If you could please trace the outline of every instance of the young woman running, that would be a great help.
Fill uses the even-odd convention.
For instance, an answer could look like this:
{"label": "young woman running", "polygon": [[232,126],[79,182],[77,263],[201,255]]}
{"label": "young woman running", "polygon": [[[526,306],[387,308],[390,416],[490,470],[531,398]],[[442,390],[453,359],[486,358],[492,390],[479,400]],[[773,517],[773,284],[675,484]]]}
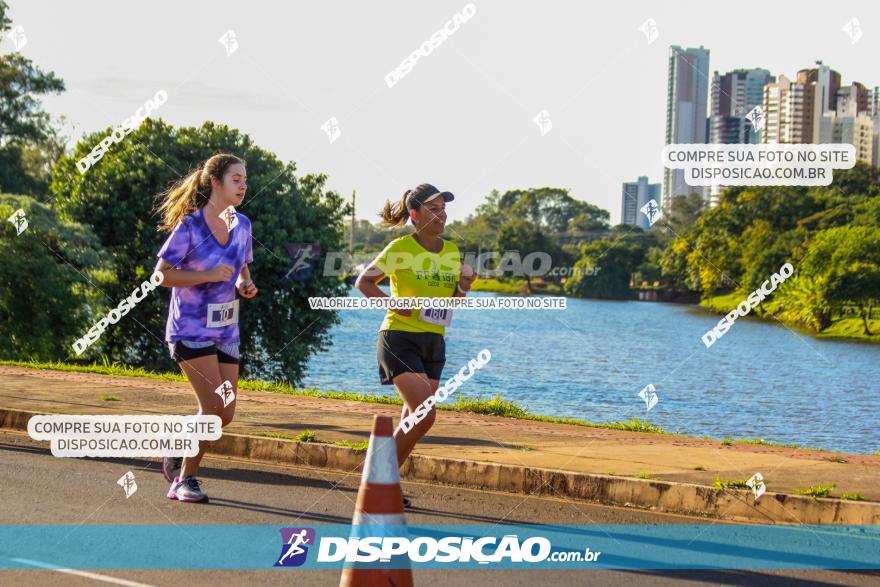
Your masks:
{"label": "young woman running", "polygon": [[[358,277],[354,286],[367,297],[388,297],[377,285],[386,275],[390,277],[391,297],[464,297],[469,290],[475,277],[472,268],[460,262],[460,254],[457,245],[440,237],[446,222],[445,204],[455,198],[450,192],[441,192],[431,184],[422,184],[412,190],[408,190],[396,204],[387,201],[381,215],[385,227],[401,226],[412,220],[415,229],[411,234],[393,240]],[[377,343],[380,384],[394,384],[404,402],[401,419],[405,418],[437,390],[445,362],[445,327],[450,325],[452,310],[401,310],[388,310],[380,328]],[[404,462],[420,438],[424,436],[434,423],[436,410],[431,409],[425,417],[406,433],[398,426],[395,436],[399,466]]]}
{"label": "young woman running", "polygon": [[[236,393],[239,367],[238,293],[245,298],[253,298],[258,291],[250,277],[248,265],[253,262],[251,224],[244,214],[227,209],[241,205],[247,188],[245,162],[231,154],[216,154],[165,193],[159,206],[162,217],[161,231],[172,232],[158,253],[159,260],[155,269],[165,276],[161,285],[172,288],[165,336],[172,360],[178,363],[196,394],[200,415],[218,415],[224,427],[232,421],[236,403],[234,399],[225,408],[221,396],[214,392],[227,380]],[[201,489],[196,478],[206,443],[200,441],[198,454],[184,458],[162,458],[162,472],[171,485],[167,498],[187,502],[207,501],[208,497]]]}

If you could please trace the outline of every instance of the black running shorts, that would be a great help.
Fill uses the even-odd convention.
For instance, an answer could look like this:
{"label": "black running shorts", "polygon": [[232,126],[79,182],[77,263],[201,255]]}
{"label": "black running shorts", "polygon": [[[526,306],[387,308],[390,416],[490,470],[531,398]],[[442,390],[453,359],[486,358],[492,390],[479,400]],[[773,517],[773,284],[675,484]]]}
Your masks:
{"label": "black running shorts", "polygon": [[176,362],[186,361],[205,356],[216,355],[219,363],[232,364],[240,364],[239,358],[220,349],[224,348],[230,352],[237,352],[238,345],[220,345],[216,344],[209,346],[192,348],[181,341],[167,343],[169,348],[171,358]]}
{"label": "black running shorts", "polygon": [[377,355],[381,385],[392,384],[395,377],[405,372],[424,373],[430,380],[439,380],[445,363],[445,340],[443,335],[430,332],[413,332],[398,330],[384,330],[379,332],[377,343]]}

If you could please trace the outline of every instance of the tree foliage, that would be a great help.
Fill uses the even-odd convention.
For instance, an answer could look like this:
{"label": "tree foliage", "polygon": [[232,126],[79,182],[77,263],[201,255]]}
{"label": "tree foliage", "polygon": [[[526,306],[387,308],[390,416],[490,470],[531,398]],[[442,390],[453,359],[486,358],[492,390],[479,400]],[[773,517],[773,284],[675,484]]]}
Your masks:
{"label": "tree foliage", "polygon": [[[333,313],[309,309],[307,297],[340,295],[343,285],[335,278],[324,278],[318,269],[307,282],[291,282],[283,279],[289,264],[286,243],[318,243],[323,251],[340,251],[344,217],[350,208],[338,194],[325,190],[325,175],[296,176],[294,163],[284,164],[235,129],[208,122],[200,127],[176,128],[149,118],[121,143],[114,145],[83,175],[74,166],[110,129],[91,134],[78,143],[72,154],[59,160],[51,190],[62,217],[91,226],[110,256],[108,267],[115,279],[106,289],[105,302],[114,306],[150,274],[156,261],[155,255],[167,235],[157,232],[158,217],[153,213],[157,194],[213,154],[227,152],[241,156],[247,163],[249,192],[239,210],[252,220],[254,255],[251,273],[261,292],[256,298],[243,301],[241,319],[243,366],[250,375],[268,379],[300,380],[309,355],[328,344],[327,331],[337,319]],[[113,359],[154,367],[170,367],[163,339],[168,291],[160,288],[161,293],[139,303],[125,319],[106,330],[93,352],[103,352]]]}
{"label": "tree foliage", "polygon": [[[106,277],[100,270],[107,257],[98,239],[88,226],[61,220],[51,208],[26,196],[0,194],[0,216],[4,220],[0,229],[0,280],[4,285],[0,291],[0,329],[4,334],[0,339],[0,355],[5,359],[54,360],[68,355],[71,342],[89,328],[92,314],[89,310],[90,304],[97,302]],[[24,213],[29,226],[19,235],[14,225],[5,220],[20,208]],[[95,283],[94,287],[83,287],[85,279]]]}

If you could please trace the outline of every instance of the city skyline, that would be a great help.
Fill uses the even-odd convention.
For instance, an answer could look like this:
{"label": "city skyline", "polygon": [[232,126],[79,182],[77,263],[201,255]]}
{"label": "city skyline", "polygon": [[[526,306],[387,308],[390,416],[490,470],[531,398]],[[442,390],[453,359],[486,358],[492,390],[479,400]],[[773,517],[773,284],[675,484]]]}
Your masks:
{"label": "city skyline", "polygon": [[[77,19],[77,7],[37,1],[11,3],[12,24],[22,26],[28,40],[21,52],[65,80],[67,92],[45,99],[46,109],[76,125],[73,138],[119,124],[160,87],[170,96],[157,116],[176,126],[197,126],[207,119],[237,128],[283,160],[296,162],[300,173],[326,172],[329,187],[347,198],[357,189],[357,217],[373,220],[385,198],[398,198],[408,187],[427,180],[458,195],[449,208],[449,220],[464,219],[493,190],[551,186],[570,189],[573,196],[612,211],[612,224],[619,221],[620,184],[635,177],[661,178],[668,46],[705,46],[712,52],[709,72],[762,67],[775,76],[793,74],[820,59],[842,74],[845,84],[856,80],[872,88],[880,79],[873,56],[880,52],[876,21],[859,3],[839,2],[818,19],[802,10],[748,2],[723,23],[714,19],[695,1],[666,7],[640,2],[612,8],[599,19],[587,6],[555,2],[542,6],[539,20],[532,9],[495,2],[477,2],[475,15],[389,89],[383,78],[466,4],[447,4],[413,8],[401,2],[374,7],[350,5],[342,19],[334,8],[318,6],[239,10],[223,1],[207,12],[196,6],[159,2],[131,27],[124,9],[108,2],[97,2],[91,19]],[[775,33],[773,52],[755,44],[743,43],[741,31],[754,25],[751,16],[759,6],[764,22],[786,22]],[[855,16],[862,24],[864,36],[855,45],[841,28]],[[230,56],[218,39],[231,29],[239,46]],[[545,109],[553,126],[543,137],[534,119]],[[334,117],[341,133],[332,144],[322,126]],[[658,34],[652,42],[640,27],[652,18]],[[42,18],[50,6],[57,19]],[[518,42],[519,35],[528,35],[534,42]],[[81,22],[75,31],[65,25],[72,21]],[[12,50],[6,38],[0,50]]]}

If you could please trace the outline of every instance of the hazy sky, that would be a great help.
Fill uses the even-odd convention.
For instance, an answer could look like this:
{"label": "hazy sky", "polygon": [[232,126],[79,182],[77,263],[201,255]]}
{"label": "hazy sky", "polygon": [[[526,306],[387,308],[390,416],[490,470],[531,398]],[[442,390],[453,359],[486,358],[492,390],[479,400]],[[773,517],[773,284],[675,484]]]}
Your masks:
{"label": "hazy sky", "polygon": [[[759,66],[790,77],[819,58],[841,73],[844,85],[855,80],[871,87],[880,84],[880,2],[745,2],[721,4],[702,1],[630,2],[555,1],[527,2],[474,0],[475,14],[390,89],[383,78],[465,6],[466,1],[372,2],[78,1],[10,0],[13,25],[23,25],[27,41],[21,52],[65,81],[68,91],[45,100],[47,111],[71,120],[73,137],[122,122],[160,88],[169,94],[157,116],[174,125],[189,126],[212,120],[238,128],[284,161],[294,160],[301,172],[323,172],[329,175],[329,187],[347,196],[357,189],[357,216],[373,219],[382,202],[425,180],[458,196],[447,208],[452,220],[470,214],[490,190],[550,186],[569,188],[573,196],[608,209],[614,222],[620,219],[621,183],[647,174],[652,182],[661,181],[660,155],[664,140],[668,46],[704,46],[710,50],[710,71]],[[649,18],[655,19],[660,36],[650,45],[638,29]],[[218,40],[229,28],[234,31],[239,47],[229,56]],[[548,110],[553,128],[543,137],[533,119],[542,110]],[[841,27],[855,17],[864,35],[854,44]],[[321,125],[334,116],[342,134],[331,144]],[[4,39],[0,50],[12,51],[10,40]]]}

